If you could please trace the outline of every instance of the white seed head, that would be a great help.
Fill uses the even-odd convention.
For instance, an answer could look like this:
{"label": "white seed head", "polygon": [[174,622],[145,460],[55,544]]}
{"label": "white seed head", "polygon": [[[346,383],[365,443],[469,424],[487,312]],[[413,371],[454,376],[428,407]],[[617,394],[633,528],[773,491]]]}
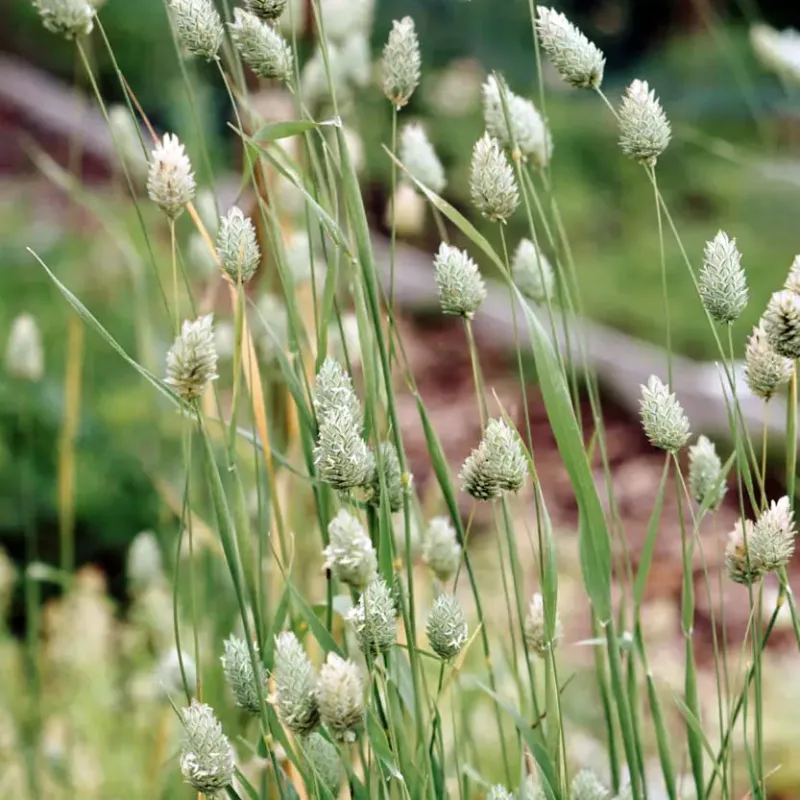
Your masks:
{"label": "white seed head", "polygon": [[544,167],[549,162],[553,147],[551,135],[545,121],[532,102],[517,95],[506,87],[505,92],[509,126],[503,106],[500,89],[497,79],[492,75],[482,86],[484,123],[487,133],[498,141],[501,147],[512,152],[516,148],[523,157],[529,160],[534,167],[539,168]]}
{"label": "white seed head", "polygon": [[[182,651],[179,656],[177,648],[172,648],[162,656],[157,665],[155,672],[156,683],[169,695],[182,695],[185,690],[183,679],[184,674],[191,695],[196,691],[197,683],[197,673],[196,664],[193,657]],[[181,662],[183,666],[183,674],[181,670]]]}
{"label": "white seed head", "polygon": [[776,354],[793,360],[800,358],[800,296],[789,290],[785,289],[772,295],[762,320],[763,327],[770,345]]}
{"label": "white seed head", "polygon": [[444,661],[448,661],[456,657],[462,650],[468,639],[468,626],[462,610],[456,598],[448,594],[442,594],[436,599],[429,615],[426,627],[426,633],[432,650]]}
{"label": "white seed head", "polygon": [[712,511],[717,509],[721,503],[727,489],[722,473],[722,463],[714,445],[707,437],[700,435],[696,444],[689,448],[689,485],[693,498],[701,505],[705,504],[708,509]]}
{"label": "white seed head", "polygon": [[783,80],[800,86],[800,32],[794,29],[787,29],[780,31],[763,24],[757,24],[750,29],[750,39],[756,56],[764,67],[780,76]]}
{"label": "white seed head", "polygon": [[524,296],[535,303],[544,303],[552,296],[554,283],[554,275],[552,267],[549,261],[546,257],[530,239],[522,238],[512,258],[511,269],[512,278],[517,287]]}
{"label": "white seed head", "polygon": [[260,19],[267,22],[273,22],[281,17],[287,6],[289,0],[245,0],[245,4],[248,11],[249,11]]}
{"label": "white seed head", "polygon": [[329,544],[323,551],[325,569],[330,569],[337,579],[358,590],[362,590],[371,583],[377,571],[377,559],[375,550],[367,534],[358,519],[345,509],[341,509],[328,525]]}
{"label": "white seed head", "polygon": [[340,71],[344,80],[356,88],[366,88],[372,80],[373,68],[371,49],[368,37],[362,33],[356,32],[344,41],[339,50]]}
{"label": "white seed head", "polygon": [[68,39],[73,39],[81,35],[88,35],[93,29],[96,10],[93,4],[84,0],[33,0],[33,4],[39,15],[45,28],[51,32],[63,36]]}
{"label": "white seed head", "polygon": [[647,82],[635,79],[627,89],[619,109],[620,147],[626,155],[641,163],[653,166],[668,145],[671,138],[671,127],[658,99],[656,98],[654,90],[650,90]]}
{"label": "white seed head", "polygon": [[598,88],[602,82],[605,64],[605,59],[602,52],[562,14],[548,7],[537,5],[536,28],[542,48],[565,81],[576,88]]}
{"label": "white seed head", "polygon": [[796,294],[800,295],[800,255],[796,255],[794,259],[783,288]]}
{"label": "white seed head", "polygon": [[794,551],[794,543],[796,532],[792,513],[788,496],[774,502],[757,518],[749,543],[751,560],[764,572],[774,572],[786,566]]}
{"label": "white seed head", "polygon": [[372,28],[375,5],[375,0],[321,0],[320,9],[324,23],[325,34],[327,38],[336,44],[343,42],[349,37],[357,33],[369,36]]}
{"label": "white seed head", "polygon": [[108,113],[108,122],[113,141],[117,149],[118,156],[124,163],[134,181],[143,185],[146,181],[149,171],[149,163],[137,125],[126,106],[119,104],[109,106]]}
{"label": "white seed head", "polygon": [[320,717],[318,703],[318,681],[312,665],[296,635],[291,632],[284,632],[275,637],[275,648],[273,668],[273,677],[275,682],[276,704],[279,717],[285,726],[296,735],[308,735],[318,726]]}
{"label": "white seed head", "polygon": [[763,320],[754,329],[748,341],[745,356],[745,378],[749,387],[753,394],[767,401],[771,399],[779,387],[790,380],[794,366],[792,360],[777,354],[770,345]]}
{"label": "white seed head", "polygon": [[642,396],[640,403],[640,413],[645,434],[652,445],[661,449],[674,452],[682,448],[688,441],[690,432],[688,419],[674,394],[669,393],[669,386],[664,385],[659,378],[653,375],[649,378],[647,386],[641,386]]}
{"label": "white seed head", "polygon": [[442,313],[456,315],[471,319],[486,297],[486,288],[477,265],[466,252],[443,242],[434,260],[435,277]]}
{"label": "white seed head", "polygon": [[44,374],[44,354],[41,333],[35,318],[31,314],[24,313],[17,316],[12,323],[6,350],[5,368],[8,374],[21,379],[31,381],[40,381]]}
{"label": "white seed head", "polygon": [[447,582],[455,576],[461,562],[462,548],[458,542],[456,532],[449,519],[443,516],[438,516],[431,519],[424,537],[422,549],[422,559],[441,582]]}
{"label": "white seed head", "polygon": [[[258,666],[258,680],[255,679],[252,663],[247,644],[243,639],[232,635],[229,639],[224,642],[224,653],[221,660],[226,681],[234,696],[237,705],[252,715],[260,714],[260,697],[266,698],[269,692],[267,671],[259,659]],[[258,647],[254,642],[254,649],[258,655]]]}
{"label": "white seed head", "polygon": [[161,584],[164,578],[161,550],[155,535],[149,531],[143,531],[136,535],[130,545],[127,556],[126,573],[129,587],[135,592],[140,592],[146,590],[155,585]]}
{"label": "white seed head", "polygon": [[357,604],[348,612],[347,619],[353,626],[359,646],[363,653],[375,656],[389,651],[396,641],[397,635],[397,627],[396,608],[393,595],[390,588],[382,577],[376,575],[361,595]]}
{"label": "white seed head", "polygon": [[491,419],[488,424],[483,438],[479,445],[464,462],[460,475],[463,488],[477,500],[488,500],[500,497],[503,492],[510,491],[517,492],[523,487],[528,471],[527,461],[518,434],[503,419]]}
{"label": "white seed head", "polygon": [[319,688],[319,702],[321,717],[333,736],[339,741],[350,742],[355,740],[357,730],[362,724],[364,713],[363,682],[359,668],[354,662],[342,658],[335,653],[330,652],[320,671]]}
{"label": "white seed head", "polygon": [[190,162],[183,146],[176,135],[167,133],[152,153],[147,185],[149,196],[164,212],[171,219],[177,218],[195,195],[196,185]]}
{"label": "white seed head", "polygon": [[399,109],[405,106],[420,82],[421,70],[421,59],[417,35],[413,19],[407,16],[400,20],[395,20],[383,52],[382,66],[384,95]]}
{"label": "white seed head", "polygon": [[235,755],[232,747],[213,711],[208,705],[192,700],[191,705],[182,710],[185,734],[180,760],[180,768],[186,782],[199,792],[215,798],[233,783],[235,764]]}
{"label": "white seed head", "polygon": [[169,0],[169,6],[175,26],[178,39],[187,53],[210,61],[214,60],[224,39],[224,30],[220,16],[212,0]]}
{"label": "white seed head", "polygon": [[262,21],[251,12],[236,8],[234,12],[234,22],[229,24],[231,36],[243,60],[258,77],[288,81],[292,71],[292,55],[291,48],[282,36],[270,25]]}
{"label": "white seed head", "polygon": [[498,784],[492,786],[486,794],[486,800],[514,800],[514,795],[504,787]]}
{"label": "white seed head", "polygon": [[316,377],[316,384],[314,394],[314,408],[317,418],[318,424],[322,425],[329,417],[342,409],[347,409],[353,418],[359,421],[359,429],[362,425],[361,408],[353,387],[352,379],[339,362],[330,357],[326,357]]}
{"label": "white seed head", "polygon": [[354,418],[351,410],[345,406],[328,414],[319,426],[319,437],[313,455],[319,479],[339,491],[345,491],[369,485],[375,470],[375,457],[361,435],[361,420]]}
{"label": "white seed head", "polygon": [[513,170],[505,154],[500,148],[497,141],[486,132],[483,137],[479,139],[474,148],[471,162],[470,179],[470,191],[473,204],[479,212],[492,221],[505,221],[513,214],[519,203],[519,195]]}
{"label": "white seed head", "polygon": [[602,782],[594,771],[589,769],[583,769],[573,776],[570,786],[570,800],[609,800],[610,794],[609,790]]}
{"label": "white seed head", "polygon": [[408,124],[402,130],[400,139],[399,154],[400,159],[411,175],[436,194],[441,194],[446,185],[445,173],[442,165],[422,126],[418,124]]}
{"label": "white seed head", "polygon": [[371,482],[371,494],[368,501],[370,505],[379,506],[381,499],[381,474],[382,474],[386,489],[386,498],[391,514],[399,511],[403,506],[403,501],[405,494],[405,483],[401,470],[397,450],[392,442],[385,441],[380,444],[380,460],[374,457],[375,468]]}
{"label": "white seed head", "polygon": [[221,218],[216,244],[221,265],[223,270],[234,283],[246,283],[251,279],[259,265],[261,258],[261,253],[258,243],[255,228],[250,218],[245,217],[243,213],[239,208],[234,206],[225,217]]}
{"label": "white seed head", "polygon": [[755,583],[759,581],[763,573],[763,568],[755,560],[752,553],[753,522],[746,520],[743,527],[741,520],[737,520],[734,528],[729,535],[725,553],[725,563],[728,576],[732,581],[742,584]]}
{"label": "white seed head", "polygon": [[213,315],[200,316],[196,321],[184,321],[181,332],[167,354],[166,375],[166,383],[170,384],[185,400],[191,400],[202,396],[212,381],[217,379],[217,355],[213,327]]}
{"label": "white seed head", "polygon": [[537,655],[543,658],[549,650],[555,648],[563,635],[562,627],[559,615],[556,615],[555,630],[552,641],[548,635],[545,610],[542,595],[536,592],[532,597],[524,624],[525,640],[528,647]]}
{"label": "white seed head", "polygon": [[736,239],[730,239],[725,232],[719,231],[713,240],[706,242],[703,267],[698,278],[700,297],[709,314],[719,323],[730,323],[736,320],[745,308],[748,300],[748,290],[745,273],[741,265],[741,255],[736,245]]}
{"label": "white seed head", "polygon": [[315,780],[320,787],[324,787],[334,798],[338,797],[344,774],[337,748],[327,740],[319,732],[314,732],[300,741],[302,751],[312,769]]}

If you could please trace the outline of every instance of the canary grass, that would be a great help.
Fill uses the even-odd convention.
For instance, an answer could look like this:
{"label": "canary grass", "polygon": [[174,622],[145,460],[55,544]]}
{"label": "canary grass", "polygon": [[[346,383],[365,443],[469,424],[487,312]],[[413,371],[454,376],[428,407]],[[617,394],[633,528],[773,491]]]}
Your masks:
{"label": "canary grass", "polygon": [[[304,96],[297,36],[278,33],[298,9],[290,2],[248,2],[248,15],[224,2],[220,22],[208,2],[165,2],[199,145],[186,157],[177,137],[152,137],[148,206],[137,191],[120,142],[114,141],[165,314],[141,316],[171,348],[163,366],[130,357],[79,296],[42,265],[83,323],[115,349],[151,386],[165,416],[179,412],[183,471],[174,503],[175,545],[149,584],[142,537],[130,562],[132,604],[164,588],[172,606],[172,641],[158,643],[161,658],[175,650],[179,680],[162,683],[175,709],[173,733],[186,728],[179,764],[159,749],[147,796],[177,797],[180,776],[208,797],[335,796],[345,777],[353,797],[537,796],[551,800],[655,795],[648,764],[655,757],[669,800],[683,792],[676,766],[688,764],[697,797],[763,791],[773,765],[765,754],[764,651],[784,602],[800,647],[800,625],[785,566],[792,549],[796,453],[795,280],[775,295],[749,344],[734,341],[730,324],[749,298],[734,236],[710,231],[706,253],[688,253],[658,184],[658,171],[671,168],[669,117],[645,80],[634,80],[618,110],[603,94],[605,56],[565,16],[529,0],[539,86],[536,107],[493,75],[484,87],[488,134],[476,141],[470,175],[471,219],[487,218],[486,236],[433,190],[446,191],[443,170],[427,186],[398,139],[398,121],[425,71],[412,18],[404,17],[386,31],[380,82],[391,116],[391,139],[385,146],[392,199],[401,180],[411,182],[430,206],[442,242],[435,269],[442,313],[461,315],[477,406],[473,451],[461,469],[446,459],[397,326],[398,212],[392,204],[386,291],[379,271],[350,145],[353,100],[333,65],[349,35],[365,35],[373,13],[373,0],[311,0],[311,19],[332,118],[315,119]],[[665,371],[643,386],[642,435],[666,453],[642,551],[635,561],[622,528],[605,438],[599,386],[574,318],[582,313],[581,287],[549,166],[560,157],[548,125],[543,57],[573,86],[594,90],[620,125],[620,153],[639,162],[654,199],[667,336]],[[673,235],[718,345],[733,450],[693,435],[674,379],[665,235]],[[575,635],[558,591],[565,549],[554,532],[536,467],[522,352],[532,350],[542,401],[577,503],[583,610],[592,625],[591,671],[572,672]],[[195,205],[194,162],[214,181],[195,90],[179,45],[211,61],[232,106],[231,138],[243,154],[242,195],[210,231]],[[656,541],[674,483],[682,565],[680,631],[684,641],[683,687],[677,696],[665,683],[642,615]],[[735,484],[742,519],[727,558],[731,574],[747,586],[751,616],[738,669],[730,669],[733,648],[719,645],[701,524],[713,525],[727,485]],[[766,495],[766,456],[758,459],[745,423],[734,362],[746,354],[746,382],[766,403],[791,374],[785,500]],[[485,380],[476,333],[487,291],[482,276],[494,272],[506,288],[523,414],[502,405]],[[117,64],[99,13],[65,0],[36,0],[47,29],[72,36],[98,106],[109,119],[88,53],[84,16],[91,20],[116,70],[131,118],[148,120]],[[577,759],[571,744],[580,726],[570,717],[574,681],[581,697],[596,690],[606,737],[607,777]],[[295,121],[261,128],[240,51],[259,76],[292,87]],[[699,590],[711,604],[717,731],[701,698],[694,621]],[[434,480],[421,494],[412,476],[397,398],[408,388],[421,423]],[[186,267],[190,229],[220,268],[209,284],[222,287],[223,307],[213,309]],[[307,240],[309,277],[297,276],[286,233],[293,228]],[[761,575],[776,571],[782,594],[764,626]],[[249,295],[257,277],[284,308],[285,326]],[[217,352],[214,328],[225,315],[233,319],[232,359]],[[8,361],[22,381],[42,372],[19,345]],[[282,206],[276,178],[292,186],[303,202],[299,215]],[[507,220],[524,213],[528,238],[509,242]],[[345,311],[356,315],[357,348],[345,341]],[[519,526],[523,525],[536,568],[526,570]],[[580,396],[587,396],[594,432],[583,431]],[[38,735],[45,721],[37,700],[28,725]],[[477,557],[496,560],[502,590]],[[33,613],[27,648],[33,660],[38,619]],[[36,774],[28,784],[41,797],[49,778]],[[428,529],[418,553],[411,539],[414,528]],[[65,785],[74,787],[81,776],[69,761]],[[42,747],[36,743],[28,772],[36,772]],[[342,341],[341,363],[331,359],[337,333]],[[702,564],[703,584],[695,586],[695,553]],[[488,548],[475,534],[488,518]],[[270,363],[257,349],[262,338],[270,342]],[[43,675],[35,672],[30,685],[41,696]],[[37,605],[39,594],[26,587],[27,605]],[[256,753],[261,773],[253,778],[250,759]],[[192,32],[197,18],[212,28]]]}

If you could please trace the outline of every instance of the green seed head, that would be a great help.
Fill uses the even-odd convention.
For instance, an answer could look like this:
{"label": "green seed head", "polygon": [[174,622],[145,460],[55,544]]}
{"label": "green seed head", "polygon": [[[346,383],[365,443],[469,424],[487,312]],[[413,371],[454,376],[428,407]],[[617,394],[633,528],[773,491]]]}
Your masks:
{"label": "green seed head", "polygon": [[[259,660],[258,667],[258,680],[255,679],[249,651],[245,641],[235,636],[231,636],[224,644],[224,653],[221,660],[226,681],[231,689],[238,706],[251,714],[256,715],[260,713],[260,697],[266,698],[269,693],[268,686],[268,678],[266,670]],[[254,644],[256,652],[259,648]]]}
{"label": "green seed head", "polygon": [[447,582],[455,576],[461,561],[462,549],[457,540],[456,531],[447,517],[439,516],[431,519],[423,541],[422,557],[424,561],[440,581]]}
{"label": "green seed head", "polygon": [[434,272],[442,313],[462,316],[470,320],[486,298],[486,288],[477,265],[466,252],[442,242],[434,261]]}
{"label": "green seed head", "polygon": [[275,637],[275,649],[273,671],[276,693],[277,709],[280,719],[289,730],[298,735],[308,735],[319,725],[320,714],[318,704],[318,684],[316,675],[302,645],[293,632],[284,632]]}
{"label": "green seed head", "polygon": [[745,308],[748,300],[748,291],[745,273],[741,266],[741,255],[737,247],[735,239],[730,239],[726,233],[720,230],[712,241],[706,242],[704,264],[699,276],[699,291],[702,302],[711,316],[719,323],[730,323],[736,320]]}
{"label": "green seed head", "polygon": [[653,90],[649,89],[648,83],[637,79],[633,81],[626,91],[619,109],[620,145],[625,155],[643,164],[654,166],[658,158],[667,147],[671,138],[671,128],[663,109]]}
{"label": "green seed head", "polygon": [[362,590],[369,585],[377,571],[377,557],[371,542],[359,520],[346,510],[342,508],[328,526],[329,543],[323,552],[325,559],[325,568],[330,569],[339,580],[358,590]]}
{"label": "green seed head", "polygon": [[411,17],[406,17],[399,21],[395,20],[383,53],[382,67],[383,71],[383,88],[385,96],[399,109],[406,105],[419,84],[421,73],[421,59],[418,40],[414,22]]}
{"label": "green seed head", "polygon": [[675,395],[669,392],[669,387],[663,384],[657,376],[651,376],[646,387],[642,386],[641,408],[640,412],[645,433],[653,446],[672,452],[679,450],[689,441],[689,422]]}
{"label": "green seed head", "polygon": [[701,435],[696,444],[689,448],[689,485],[693,498],[701,505],[705,504],[708,509],[713,511],[719,507],[726,492],[726,487],[722,474],[722,463],[716,451],[715,445],[706,437]]}
{"label": "green seed head", "polygon": [[496,139],[486,133],[474,146],[471,164],[470,179],[470,189],[473,205],[483,216],[492,221],[505,221],[513,214],[519,204],[519,195],[513,170],[505,154],[500,148]]}
{"label": "green seed head", "polygon": [[427,622],[426,631],[431,648],[442,660],[448,661],[456,657],[461,651],[467,641],[468,635],[468,629],[466,620],[458,602],[454,596],[442,594],[435,601]]}
{"label": "green seed head", "polygon": [[223,796],[224,790],[231,785],[234,777],[235,759],[233,748],[224,733],[211,708],[207,705],[193,700],[190,706],[182,710],[185,734],[180,760],[180,768],[185,780],[196,790],[214,798]]}
{"label": "green seed head", "polygon": [[357,605],[350,610],[347,618],[354,628],[360,649],[373,657],[386,652],[395,644],[397,635],[397,623],[395,603],[391,590],[382,577],[375,577],[362,594]]}
{"label": "green seed head", "polygon": [[542,48],[565,81],[576,88],[598,88],[602,82],[605,64],[605,59],[601,51],[562,14],[550,8],[537,5],[537,13],[536,28]]}
{"label": "green seed head", "polygon": [[794,366],[793,361],[776,353],[770,344],[766,329],[765,323],[762,319],[754,329],[748,341],[745,356],[745,378],[749,387],[753,394],[767,401],[771,399],[779,387],[790,380]]}

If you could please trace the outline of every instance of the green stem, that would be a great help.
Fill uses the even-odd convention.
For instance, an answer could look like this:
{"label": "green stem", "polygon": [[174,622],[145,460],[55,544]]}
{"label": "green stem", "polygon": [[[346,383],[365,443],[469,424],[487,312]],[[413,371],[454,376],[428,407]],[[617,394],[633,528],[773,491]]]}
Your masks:
{"label": "green stem", "polygon": [[797,375],[797,361],[794,362],[790,382],[787,410],[787,436],[786,489],[792,509],[794,509],[795,503],[796,470],[797,458],[797,404],[798,400]]}

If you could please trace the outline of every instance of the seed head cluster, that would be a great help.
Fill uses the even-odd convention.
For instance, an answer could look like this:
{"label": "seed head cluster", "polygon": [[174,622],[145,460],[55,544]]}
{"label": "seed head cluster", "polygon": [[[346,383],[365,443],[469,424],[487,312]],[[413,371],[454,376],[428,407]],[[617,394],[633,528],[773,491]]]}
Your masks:
{"label": "seed head cluster", "polygon": [[[266,670],[261,662],[258,663],[258,678],[255,677],[248,647],[244,640],[232,635],[224,644],[224,653],[221,660],[226,681],[232,692],[238,706],[251,714],[256,715],[260,713],[260,697],[266,698],[268,694],[268,678]],[[258,646],[254,644],[254,649],[258,654]]]}
{"label": "seed head cluster", "polygon": [[234,10],[234,22],[229,24],[231,36],[243,60],[259,78],[288,81],[292,71],[292,55],[291,48],[282,36],[269,24],[263,21],[252,12],[238,8]]}
{"label": "seed head cluster", "polygon": [[363,722],[364,712],[364,683],[359,668],[352,660],[346,660],[331,651],[320,671],[319,686],[319,704],[322,720],[336,739],[343,742],[353,742]]}
{"label": "seed head cluster", "polygon": [[170,219],[175,219],[182,213],[186,206],[195,197],[196,185],[190,161],[183,146],[176,135],[167,132],[152,153],[147,185],[148,193],[152,201],[156,203]]}
{"label": "seed head cluster", "polygon": [[440,161],[422,126],[418,124],[412,123],[405,126],[401,133],[399,152],[400,159],[412,176],[436,194],[441,194],[446,185],[445,173]]}
{"label": "seed head cluster", "polygon": [[493,419],[488,422],[485,434],[479,445],[464,462],[460,475],[463,488],[477,500],[490,500],[500,497],[505,491],[518,492],[524,484],[528,471],[527,461],[518,434],[503,419]]}
{"label": "seed head cluster", "polygon": [[519,96],[505,87],[506,109],[504,109],[498,80],[491,75],[482,86],[484,124],[488,134],[497,140],[501,147],[511,152],[516,151],[536,168],[541,168],[548,163],[553,147],[551,136],[545,121],[532,102]]}
{"label": "seed head cluster", "polygon": [[253,276],[260,263],[261,254],[256,235],[255,228],[250,218],[245,217],[242,211],[237,207],[233,207],[220,222],[216,245],[222,269],[234,283],[247,283]]}
{"label": "seed head cluster", "polygon": [[466,252],[443,242],[434,260],[434,275],[437,287],[441,309],[444,314],[456,315],[471,319],[486,297],[486,287],[476,263]]}
{"label": "seed head cluster", "polygon": [[89,35],[93,29],[96,9],[93,4],[84,0],[33,0],[33,4],[39,15],[45,28],[52,33],[63,36],[67,39],[74,39],[82,35]]}
{"label": "seed head cluster", "polygon": [[178,39],[187,53],[211,61],[216,58],[224,37],[224,30],[220,16],[212,0],[170,0],[169,7],[173,18]]}
{"label": "seed head cluster", "polygon": [[506,221],[514,212],[519,204],[519,195],[514,172],[505,154],[496,140],[487,133],[475,144],[472,157],[470,173],[470,191],[473,204],[480,213],[491,221]]}
{"label": "seed head cluster", "polygon": [[650,89],[648,83],[637,79],[633,81],[627,89],[619,109],[620,145],[623,152],[632,159],[649,166],[654,166],[657,160],[667,147],[671,138],[671,127],[654,91]]}
{"label": "seed head cluster", "polygon": [[549,650],[556,647],[563,634],[560,618],[556,613],[555,630],[552,639],[548,633],[543,597],[540,593],[535,593],[532,597],[524,624],[525,640],[528,647],[533,653],[543,658]]}
{"label": "seed head cluster", "polygon": [[460,653],[467,641],[468,635],[468,626],[462,610],[456,598],[451,595],[443,594],[436,598],[427,621],[426,632],[432,650],[444,661],[452,660]]}
{"label": "seed head cluster", "polygon": [[722,473],[722,465],[721,460],[716,451],[715,445],[706,437],[701,435],[698,439],[696,444],[689,448],[689,485],[692,495],[699,505],[704,505],[712,511],[718,508],[726,492],[726,487]]}
{"label": "seed head cluster", "polygon": [[453,578],[458,570],[461,561],[462,549],[457,539],[456,531],[447,517],[439,516],[431,519],[424,537],[422,553],[423,560],[440,581],[447,582]]}
{"label": "seed head cluster", "polygon": [[748,340],[745,355],[745,378],[748,385],[753,394],[767,401],[771,399],[779,388],[790,380],[794,366],[792,360],[776,353],[770,344],[764,322],[762,319],[754,329]]}
{"label": "seed head cluster", "polygon": [[713,240],[706,243],[703,267],[698,280],[700,297],[705,307],[713,319],[721,323],[731,323],[737,319],[746,306],[748,299],[748,291],[745,274],[741,264],[741,255],[736,245],[736,240],[730,238],[724,231],[719,231]]}
{"label": "seed head cluster", "polygon": [[194,321],[184,321],[179,335],[167,355],[166,380],[185,400],[193,400],[202,396],[212,381],[217,379],[217,355],[213,327],[213,318],[211,314],[200,317]]}
{"label": "seed head cluster", "polygon": [[640,403],[640,412],[644,431],[651,444],[658,448],[673,452],[680,450],[688,441],[690,432],[688,419],[674,394],[669,393],[669,387],[663,384],[657,376],[651,376],[646,387],[642,386],[642,397]]}
{"label": "seed head cluster", "polygon": [[421,72],[421,57],[415,25],[412,17],[405,17],[400,20],[395,20],[383,52],[382,68],[383,72],[383,89],[386,96],[398,110],[406,105],[419,84]]}
{"label": "seed head cluster", "polygon": [[357,604],[349,612],[347,618],[354,628],[360,649],[372,657],[385,653],[395,644],[397,635],[397,623],[395,602],[390,588],[382,577],[375,577],[361,595]]}
{"label": "seed head cluster", "polygon": [[296,735],[308,735],[318,726],[320,718],[318,699],[318,681],[312,665],[302,645],[293,632],[284,632],[275,637],[275,647],[273,671],[278,715],[285,726]]}
{"label": "seed head cluster", "polygon": [[561,13],[545,6],[537,5],[536,28],[542,48],[565,81],[576,88],[598,88],[602,83],[605,64],[605,59],[601,51]]}
{"label": "seed head cluster", "polygon": [[548,259],[530,239],[522,238],[512,258],[511,269],[512,278],[517,287],[524,296],[535,303],[545,303],[553,294],[554,276],[552,267]]}
{"label": "seed head cluster", "polygon": [[210,706],[193,700],[190,706],[182,710],[185,736],[180,759],[180,768],[185,780],[196,790],[214,798],[221,797],[225,789],[232,784],[235,765],[235,754],[230,743]]}
{"label": "seed head cluster", "polygon": [[331,569],[337,579],[357,590],[363,590],[370,584],[377,571],[377,556],[369,537],[358,519],[345,509],[341,509],[328,525],[329,544],[323,551],[325,569]]}

